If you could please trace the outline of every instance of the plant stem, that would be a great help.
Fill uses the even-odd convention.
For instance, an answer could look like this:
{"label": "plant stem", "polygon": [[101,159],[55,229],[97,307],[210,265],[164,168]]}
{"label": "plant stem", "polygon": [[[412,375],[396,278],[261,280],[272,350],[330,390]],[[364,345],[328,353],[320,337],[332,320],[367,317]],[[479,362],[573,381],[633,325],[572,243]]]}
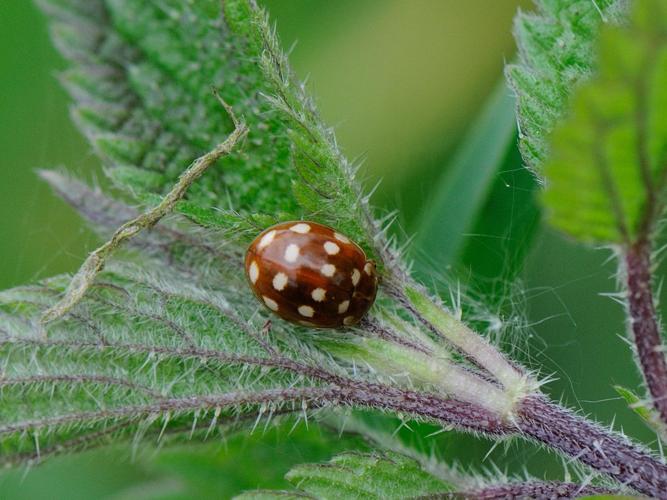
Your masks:
{"label": "plant stem", "polygon": [[651,264],[650,245],[648,240],[642,239],[628,248],[625,258],[627,273],[627,301],[631,327],[642,373],[653,400],[653,404],[660,416],[662,422],[667,423],[667,364],[662,347],[662,341],[658,325],[651,286]]}
{"label": "plant stem", "polygon": [[460,320],[437,304],[425,293],[415,286],[407,286],[402,290],[389,286],[390,293],[419,321],[437,335],[451,344],[471,362],[476,366],[485,370],[500,383],[510,400],[518,401],[539,389],[539,383],[508,360],[499,350],[480,335],[469,328]]}
{"label": "plant stem", "polygon": [[511,414],[515,401],[496,384],[483,379],[464,367],[448,359],[431,356],[382,340],[363,338],[354,343],[342,344],[331,343],[326,346],[327,351],[349,362],[353,361],[361,366],[368,365],[376,372],[392,378],[399,377],[407,377],[411,383],[422,387],[431,385],[438,388],[438,394],[477,405],[501,417]]}
{"label": "plant stem", "polygon": [[481,500],[543,498],[577,498],[590,495],[602,495],[610,492],[609,488],[604,488],[573,483],[552,481],[527,481],[488,486],[484,488],[463,492],[421,497],[420,500],[440,499],[457,500],[470,499]]}
{"label": "plant stem", "polygon": [[534,395],[525,399],[519,407],[515,422],[522,434],[578,460],[599,472],[607,475],[643,494],[656,498],[667,498],[667,466],[654,458],[649,453],[626,440],[595,424],[575,415],[568,410],[548,401],[544,396]]}
{"label": "plant stem", "polygon": [[352,382],[341,389],[340,395],[346,402],[407,414],[417,415],[470,432],[480,432],[491,437],[516,436],[534,440],[583,464],[587,465],[597,472],[608,476],[622,484],[650,497],[667,499],[667,466],[649,453],[621,436],[599,426],[550,401],[544,395],[534,394],[526,398],[518,405],[517,412],[510,423],[479,406],[461,401],[364,382]]}

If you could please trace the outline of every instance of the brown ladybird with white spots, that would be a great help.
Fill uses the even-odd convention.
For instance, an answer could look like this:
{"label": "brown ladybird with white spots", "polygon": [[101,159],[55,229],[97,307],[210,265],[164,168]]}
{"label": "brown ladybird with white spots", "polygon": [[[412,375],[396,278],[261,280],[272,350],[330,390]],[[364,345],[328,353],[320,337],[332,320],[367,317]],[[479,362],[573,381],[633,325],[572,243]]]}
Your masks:
{"label": "brown ladybird with white spots", "polygon": [[329,227],[317,223],[304,221],[292,221],[275,225],[265,230],[251,243],[246,254],[245,263],[246,274],[253,292],[266,307],[285,320],[312,327],[329,328],[354,325],[363,317],[375,300],[378,282],[374,262],[366,259],[364,251],[348,238]]}

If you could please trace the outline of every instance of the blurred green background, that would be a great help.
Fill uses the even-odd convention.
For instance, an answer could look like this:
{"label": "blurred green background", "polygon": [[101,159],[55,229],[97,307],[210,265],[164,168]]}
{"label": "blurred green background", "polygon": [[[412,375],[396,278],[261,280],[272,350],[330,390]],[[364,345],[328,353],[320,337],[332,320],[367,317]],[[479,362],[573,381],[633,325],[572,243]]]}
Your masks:
{"label": "blurred green background", "polygon": [[[291,59],[301,77],[307,77],[326,120],[335,127],[347,157],[364,159],[363,173],[369,187],[382,180],[373,200],[384,211],[399,210],[398,234],[406,238],[416,233],[427,202],[446,181],[458,147],[502,75],[503,64],[514,57],[511,20],[518,7],[530,8],[529,1],[505,0],[266,0],[286,47],[297,40]],[[615,291],[615,264],[606,250],[592,250],[569,242],[540,223],[533,199],[536,183],[522,168],[514,147],[504,155],[502,170],[488,172],[489,182],[480,207],[462,238],[442,227],[441,240],[456,239],[459,250],[444,262],[429,241],[431,234],[418,235],[410,250],[417,270],[436,283],[447,274],[470,288],[471,295],[488,305],[486,321],[516,325],[511,337],[502,341],[532,367],[557,378],[545,390],[607,424],[613,421],[628,434],[652,443],[653,436],[616,397],[611,385],[617,383],[635,388],[639,380],[625,341],[622,308],[601,294]],[[57,273],[74,270],[95,242],[74,214],[38,181],[34,169],[62,166],[91,181],[100,175],[95,158],[68,118],[67,99],[55,77],[63,64],[50,44],[44,18],[29,0],[1,0],[0,9],[0,289]],[[22,470],[0,476],[0,490],[5,498],[142,498],[232,494],[248,487],[286,487],[281,478],[291,464],[325,459],[359,441],[341,441],[330,449],[324,430],[299,428],[292,434],[269,432],[200,447],[187,446],[174,452],[142,454],[132,463],[127,452],[110,450],[56,460],[28,473]],[[483,464],[519,472],[526,461],[532,474],[554,478],[564,470],[559,460],[529,446],[516,444],[494,450]],[[439,456],[478,464],[492,446],[488,441],[446,436],[436,441],[414,436],[427,449],[436,448]],[[464,203],[449,202],[444,217],[455,222]],[[477,174],[464,171],[458,182],[475,182]]]}

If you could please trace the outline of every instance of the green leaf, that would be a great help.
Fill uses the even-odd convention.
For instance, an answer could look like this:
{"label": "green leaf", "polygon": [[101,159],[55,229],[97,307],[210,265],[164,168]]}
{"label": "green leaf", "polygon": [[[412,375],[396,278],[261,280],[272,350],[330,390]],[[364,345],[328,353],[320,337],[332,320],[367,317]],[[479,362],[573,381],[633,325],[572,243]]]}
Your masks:
{"label": "green leaf", "polygon": [[[472,289],[482,297],[486,306],[496,306],[509,298],[506,291],[500,292],[498,287],[506,287],[508,283],[512,282],[522,270],[525,259],[532,247],[540,228],[541,208],[534,198],[539,186],[534,176],[524,168],[520,168],[521,157],[517,147],[513,144],[495,175],[489,192],[469,233],[464,247],[457,264],[463,277],[470,275],[470,269],[474,270]],[[471,281],[462,278],[461,282]]]}
{"label": "green leaf", "polygon": [[545,166],[547,185],[542,198],[554,226],[581,240],[592,242],[629,244],[650,232],[659,213],[667,168],[667,126],[662,111],[667,104],[667,3],[663,0],[649,0],[635,3],[629,24],[622,27],[607,26],[601,31],[598,49],[598,75],[580,86],[573,97],[569,115],[551,134],[551,155]]}
{"label": "green leaf", "polygon": [[[387,281],[405,279],[403,264],[387,243],[351,166],[339,152],[332,132],[320,120],[302,85],[295,79],[264,12],[247,0],[227,0],[222,20],[219,2],[166,0],[144,3],[127,0],[42,0],[55,26],[54,35],[71,66],[63,78],[75,101],[75,116],[122,193],[123,202],[55,173],[41,174],[104,238],[158,200],[181,174],[183,167],[226,135],[232,124],[208,93],[212,81],[252,129],[244,149],[223,160],[190,187],[187,199],[177,204],[181,216],[165,217],[128,241],[129,251],[101,264],[92,253],[94,274],[85,282],[92,284],[45,326],[39,321],[67,289],[69,277],[63,276],[0,293],[0,350],[4,360],[0,412],[0,450],[6,463],[37,461],[62,451],[85,449],[115,440],[153,438],[190,433],[202,438],[228,421],[247,423],[285,413],[307,413],[308,409],[350,404],[380,408],[405,408],[404,391],[411,390],[410,376],[395,380],[395,365],[359,366],[354,359],[337,359],[320,347],[331,333],[340,345],[368,336],[400,350],[401,371],[424,370],[424,364],[409,363],[411,352],[432,352],[432,342],[414,317],[389,326],[383,319],[402,308],[388,296],[380,298],[363,323],[353,330],[317,333],[284,321],[271,323],[247,285],[243,270],[246,241],[271,219],[303,216],[328,222],[357,241],[387,269]],[[469,391],[470,383],[449,384],[446,393],[460,391],[476,402],[485,391]],[[458,365],[455,372],[467,382],[477,377]],[[496,386],[479,380],[494,395],[500,395]],[[501,396],[494,403],[511,402]]]}
{"label": "green leaf", "polygon": [[[193,232],[191,226],[181,221],[156,227],[154,231],[142,235],[132,243],[142,255],[132,254],[110,264],[80,305],[65,318],[44,328],[38,321],[43,310],[53,304],[67,284],[68,277],[56,277],[37,284],[0,292],[0,352],[4,361],[0,395],[0,449],[3,463],[38,461],[57,453],[83,450],[106,443],[149,438],[163,441],[189,435],[201,439],[234,425],[268,425],[274,416],[303,411],[322,394],[323,385],[293,366],[292,362],[340,371],[331,358],[301,343],[300,333],[287,325],[274,325],[270,340],[262,330],[266,317],[258,311],[240,273],[234,271],[242,266],[241,256],[232,250],[219,248],[207,233]],[[103,234],[113,229],[134,210],[78,182],[50,172],[42,175]],[[215,262],[226,262],[229,267],[216,266]]]}
{"label": "green leaf", "polygon": [[667,427],[661,420],[659,416],[650,403],[646,403],[637,395],[629,389],[619,385],[612,386],[628,405],[646,424],[650,428],[657,433],[658,436],[662,441],[667,443]]}
{"label": "green leaf", "polygon": [[432,198],[425,206],[414,246],[418,252],[425,252],[429,258],[429,266],[433,264],[443,266],[451,265],[462,249],[466,234],[472,229],[475,219],[485,202],[499,168],[512,145],[515,136],[516,120],[514,116],[515,101],[502,81],[488,99],[482,111],[468,133],[452,162],[446,169]]}
{"label": "green leaf", "polygon": [[519,49],[519,64],[506,66],[506,74],[510,85],[516,93],[518,104],[517,111],[520,133],[520,147],[525,162],[538,176],[542,175],[543,164],[549,155],[548,136],[557,122],[562,117],[572,90],[581,82],[586,80],[595,70],[594,43],[596,33],[602,23],[613,23],[623,18],[626,3],[622,0],[535,0],[537,13],[519,13],[515,19],[514,31]]}
{"label": "green leaf", "polygon": [[264,213],[288,219],[309,218],[334,225],[363,244],[372,254],[376,234],[368,234],[372,224],[360,183],[354,180],[354,170],[338,150],[332,131],[322,124],[301,83],[295,79],[265,13],[247,0],[226,0],[223,18],[219,1],[185,2],[166,0],[145,3],[132,0],[38,0],[50,18],[54,41],[71,66],[62,74],[62,81],[74,100],[73,117],[107,167],[106,171],[115,184],[145,206],[155,195],[165,194],[188,164],[223,140],[232,129],[232,124],[210,90],[214,86],[251,129],[243,149],[218,162],[188,190],[188,202],[176,208],[197,222],[227,230],[229,221],[219,215],[232,211],[240,218],[262,218]]}
{"label": "green leaf", "polygon": [[[359,498],[398,499],[445,493],[451,490],[451,486],[427,473],[413,459],[394,453],[379,453],[365,454],[348,452],[338,455],[325,464],[310,464],[298,466],[289,471],[285,477],[307,496],[317,498],[343,498],[348,499]],[[271,498],[285,498],[284,495],[293,495],[289,492],[250,492],[237,497],[242,499]]]}
{"label": "green leaf", "polygon": [[[394,306],[384,299],[367,318],[368,324],[351,331],[315,332],[284,322],[267,323],[268,311],[259,307],[239,270],[243,268],[243,255],[234,244],[220,247],[217,233],[193,229],[192,225],[179,218],[163,223],[131,240],[132,251],[109,264],[83,299],[67,316],[45,327],[38,321],[44,310],[52,306],[67,285],[68,277],[59,277],[0,293],[0,353],[5,361],[0,388],[0,445],[2,460],[7,463],[39,461],[54,454],[82,450],[112,442],[190,438],[202,439],[233,424],[252,426],[285,414],[306,414],[311,407],[322,409],[344,403],[359,408],[367,405],[386,410],[406,400],[401,388],[412,388],[427,364],[414,362],[438,347],[418,325],[405,319],[390,324],[381,318],[396,314]],[[115,230],[120,221],[133,216],[136,210],[80,183],[50,171],[41,175],[103,235]],[[467,369],[445,363],[447,353],[440,347],[439,366],[452,368],[451,376],[436,378],[437,384],[447,384],[446,392],[474,399],[500,393],[487,382],[471,380]],[[392,360],[371,356],[372,365],[348,354],[363,343],[377,347],[379,353],[391,352]],[[334,357],[326,348],[334,340],[343,356]],[[485,385],[486,389],[470,391],[471,383]],[[396,372],[414,372],[408,377],[396,379]],[[393,335],[395,341],[379,340],[378,335]],[[493,399],[498,405],[508,398]]]}
{"label": "green leaf", "polygon": [[[255,306],[248,302],[249,310],[218,290],[201,288],[201,282],[180,276],[156,262],[143,261],[140,268],[126,264],[114,264],[101,278],[84,303],[66,319],[50,327],[46,338],[38,323],[38,314],[55,299],[68,280],[56,277],[38,285],[6,291],[0,294],[0,313],[3,319],[1,351],[5,364],[2,382],[2,409],[0,413],[0,441],[3,462],[40,460],[53,454],[71,450],[78,450],[118,440],[188,434],[203,437],[223,424],[248,417],[248,425],[265,415],[302,410],[302,404],[320,391],[316,383],[295,373],[291,375],[268,359],[259,339],[261,325],[247,322]],[[303,351],[298,357],[310,355]]]}

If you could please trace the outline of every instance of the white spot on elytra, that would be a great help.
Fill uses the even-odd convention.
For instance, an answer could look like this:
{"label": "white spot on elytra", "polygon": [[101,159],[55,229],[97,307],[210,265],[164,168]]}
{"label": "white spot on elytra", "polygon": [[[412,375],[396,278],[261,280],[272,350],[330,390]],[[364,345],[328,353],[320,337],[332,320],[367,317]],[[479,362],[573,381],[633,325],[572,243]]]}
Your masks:
{"label": "white spot on elytra", "polygon": [[373,267],[371,263],[369,262],[365,264],[364,269],[365,273],[370,276],[372,273]]}
{"label": "white spot on elytra", "polygon": [[290,230],[297,233],[304,234],[308,233],[311,229],[311,226],[305,223],[299,223],[289,228],[291,229]]}
{"label": "white spot on elytra", "polygon": [[256,262],[254,261],[253,260],[249,267],[249,276],[252,283],[254,284],[256,283],[259,276],[259,268]]}
{"label": "white spot on elytra", "polygon": [[350,243],[350,240],[345,236],[339,233],[335,232],[334,233],[334,238],[340,241],[345,244]]}
{"label": "white spot on elytra", "polygon": [[287,262],[293,263],[297,260],[299,256],[300,250],[299,246],[293,243],[289,244],[285,251],[284,257]]}
{"label": "white spot on elytra", "polygon": [[326,264],[322,266],[321,271],[321,272],[324,276],[331,277],[335,274],[336,270],[336,267],[332,264]]}
{"label": "white spot on elytra", "polygon": [[262,237],[258,245],[258,249],[261,249],[267,247],[273,240],[275,236],[276,232],[276,230],[271,230]]}
{"label": "white spot on elytra", "polygon": [[277,290],[277,291],[281,291],[284,289],[288,282],[288,278],[286,274],[285,273],[279,272],[274,277],[272,282],[273,286],[273,288]]}
{"label": "white spot on elytra", "polygon": [[353,286],[357,286],[360,280],[361,274],[358,269],[353,269],[351,277]]}
{"label": "white spot on elytra", "polygon": [[350,301],[348,300],[344,300],[346,301],[341,302],[338,307],[338,313],[341,314],[345,313],[348,309],[350,304]]}
{"label": "white spot on elytra", "polygon": [[343,324],[348,326],[354,324],[355,322],[355,317],[353,316],[348,316],[344,318],[343,323]]}
{"label": "white spot on elytra", "polygon": [[298,310],[299,314],[305,317],[312,318],[314,315],[314,309],[311,307],[306,305],[302,305],[298,307]]}
{"label": "white spot on elytra", "polygon": [[274,311],[278,311],[279,307],[277,302],[270,298],[266,296],[262,296],[263,299],[268,308]]}
{"label": "white spot on elytra", "polygon": [[314,301],[319,302],[323,301],[325,298],[326,292],[327,291],[322,288],[317,288],[312,291],[311,296]]}
{"label": "white spot on elytra", "polygon": [[340,252],[340,247],[335,243],[330,241],[328,241],[324,243],[324,248],[327,254],[331,255],[335,255]]}

